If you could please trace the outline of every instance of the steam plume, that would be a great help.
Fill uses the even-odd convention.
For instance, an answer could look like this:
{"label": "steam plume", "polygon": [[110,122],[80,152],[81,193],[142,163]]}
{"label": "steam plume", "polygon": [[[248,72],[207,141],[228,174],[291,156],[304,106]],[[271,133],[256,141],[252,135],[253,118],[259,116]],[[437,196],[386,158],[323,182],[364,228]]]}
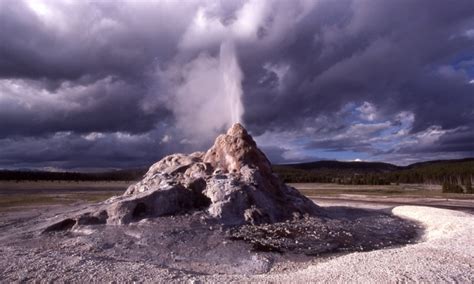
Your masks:
{"label": "steam plume", "polygon": [[218,134],[237,122],[242,123],[243,108],[242,99],[242,85],[243,75],[239,65],[234,44],[229,39],[221,42],[219,54],[215,57],[202,53],[190,62],[184,65],[174,66],[167,71],[167,81],[173,83],[172,90],[172,99],[169,103],[174,112],[179,132],[185,136],[186,140],[198,145],[204,145],[211,141]]}

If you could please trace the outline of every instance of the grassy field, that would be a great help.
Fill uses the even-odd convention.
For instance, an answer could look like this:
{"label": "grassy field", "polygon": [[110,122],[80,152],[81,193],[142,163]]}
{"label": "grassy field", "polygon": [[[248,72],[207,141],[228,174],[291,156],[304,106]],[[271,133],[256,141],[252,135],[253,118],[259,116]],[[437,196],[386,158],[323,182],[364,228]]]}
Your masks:
{"label": "grassy field", "polygon": [[7,211],[19,209],[26,207],[33,207],[46,205],[69,204],[80,202],[97,202],[105,200],[112,196],[122,194],[132,182],[81,182],[59,181],[42,181],[36,182],[30,181],[26,182],[6,181],[0,182],[0,211]]}
{"label": "grassy field", "polygon": [[[59,181],[18,182],[14,181],[4,181],[0,183],[0,211],[20,210],[26,207],[34,207],[48,205],[71,204],[79,202],[97,202],[105,200],[115,195],[121,195],[132,182],[81,182]],[[394,197],[456,199],[474,199],[473,195],[446,193],[442,193],[440,185],[432,185],[410,184],[374,186],[368,185],[345,185],[313,183],[300,183],[296,184],[290,184],[310,198],[327,197],[354,196],[359,198],[368,197]]]}
{"label": "grassy field", "polygon": [[134,183],[129,181],[63,181],[0,181],[0,193],[9,190],[29,190],[56,189],[71,190],[73,191],[79,189],[89,188],[93,190],[96,189],[110,189],[125,188]]}
{"label": "grassy field", "polygon": [[296,183],[290,185],[296,188],[308,197],[347,195],[371,196],[406,197],[418,198],[416,197],[433,198],[468,199],[474,199],[474,195],[450,193],[443,193],[440,185],[417,184],[381,185],[347,185],[318,183]]}

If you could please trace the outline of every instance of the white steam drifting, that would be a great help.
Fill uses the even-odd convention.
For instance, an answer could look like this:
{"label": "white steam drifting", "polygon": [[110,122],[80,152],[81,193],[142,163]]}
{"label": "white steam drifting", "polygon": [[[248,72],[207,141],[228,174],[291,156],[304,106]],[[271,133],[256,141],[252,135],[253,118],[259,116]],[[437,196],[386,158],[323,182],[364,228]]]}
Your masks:
{"label": "white steam drifting", "polygon": [[[225,20],[222,16],[222,12],[228,8],[227,4],[199,5],[192,20],[183,35],[178,45],[178,53],[173,64],[166,66],[166,70],[159,68],[160,84],[166,87],[168,95],[166,99],[166,104],[174,113],[177,136],[186,137],[182,141],[202,146],[213,140],[215,136],[237,122],[242,123],[244,110],[242,100],[243,93],[242,88],[243,74],[239,65],[235,43],[241,43],[245,44],[255,41],[258,37],[258,32],[269,12],[267,2],[259,0],[251,0],[242,3],[240,7],[236,10],[232,19]],[[217,49],[219,54],[209,55]]]}
{"label": "white steam drifting", "polygon": [[242,98],[242,85],[243,75],[239,65],[235,48],[232,41],[228,40],[221,43],[219,54],[213,57],[203,52],[192,61],[184,65],[176,65],[166,71],[166,79],[171,88],[171,99],[167,102],[175,114],[177,130],[186,136],[185,142],[199,145],[211,141],[218,134],[230,127],[233,123],[242,122],[243,109]]}

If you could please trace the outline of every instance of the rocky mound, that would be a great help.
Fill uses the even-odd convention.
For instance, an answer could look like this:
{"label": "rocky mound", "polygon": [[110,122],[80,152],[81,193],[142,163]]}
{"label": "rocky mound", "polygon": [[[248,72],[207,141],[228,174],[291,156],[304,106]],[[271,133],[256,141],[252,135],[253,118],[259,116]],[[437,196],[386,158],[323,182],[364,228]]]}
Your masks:
{"label": "rocky mound", "polygon": [[322,213],[320,208],[293,188],[284,184],[272,173],[271,164],[241,124],[234,124],[226,134],[218,136],[213,146],[206,152],[197,152],[189,155],[175,154],[168,156],[151,166],[143,180],[129,187],[122,196],[115,197],[95,206],[93,210],[87,209],[77,215],[50,226],[47,230],[57,230],[83,224],[125,224],[147,218],[178,214],[195,210],[205,210],[209,217],[216,219],[222,224],[228,225],[273,223],[298,216]]}

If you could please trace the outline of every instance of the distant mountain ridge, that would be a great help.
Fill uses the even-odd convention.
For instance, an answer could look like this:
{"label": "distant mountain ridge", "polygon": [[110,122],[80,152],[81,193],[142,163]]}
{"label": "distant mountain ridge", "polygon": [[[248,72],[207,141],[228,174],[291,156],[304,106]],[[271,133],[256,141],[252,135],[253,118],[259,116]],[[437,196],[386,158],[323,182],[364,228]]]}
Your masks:
{"label": "distant mountain ridge", "polygon": [[147,169],[145,168],[140,168],[136,169],[127,169],[110,171],[98,172],[63,172],[42,171],[34,170],[0,170],[0,180],[35,181],[55,180],[74,181],[133,181],[141,179]]}
{"label": "distant mountain ridge", "polygon": [[[442,184],[447,182],[452,183],[467,184],[473,180],[474,174],[474,158],[465,158],[461,159],[424,161],[406,166],[399,166],[388,163],[380,162],[353,161],[349,162],[341,161],[319,161],[303,163],[273,165],[273,170],[286,182],[322,182],[352,184],[376,184],[399,183],[435,183]],[[27,170],[0,170],[0,180],[39,180],[102,181],[133,181],[140,180],[146,172],[148,168],[136,168],[92,173],[70,172],[58,172]]]}
{"label": "distant mountain ridge", "polygon": [[327,169],[350,170],[370,171],[379,172],[385,172],[398,170],[404,168],[389,163],[379,162],[353,161],[340,161],[326,160],[324,161],[319,161],[303,163],[287,164],[281,164],[275,166],[284,167],[288,167],[297,169],[308,170]]}
{"label": "distant mountain ridge", "polygon": [[442,164],[446,165],[463,162],[474,162],[474,156],[469,158],[455,159],[437,160],[433,160],[414,163],[406,166],[398,166],[390,163],[382,162],[356,161],[348,161],[326,160],[302,163],[280,164],[274,165],[280,167],[288,167],[292,168],[305,170],[328,169],[347,169],[372,170],[375,172],[385,172],[401,170],[406,169],[410,169],[422,167],[430,165],[438,165]]}
{"label": "distant mountain ridge", "polygon": [[441,184],[446,192],[467,193],[471,193],[474,182],[474,158],[465,158],[453,160],[436,160],[416,163],[406,166],[397,166],[389,163],[373,162],[351,162],[323,161],[298,164],[276,165],[273,166],[275,172],[286,182],[315,182],[364,185],[381,185],[393,183],[418,183]]}
{"label": "distant mountain ridge", "polygon": [[467,162],[474,162],[474,157],[470,158],[454,159],[448,160],[450,159],[444,160],[433,160],[421,162],[414,163],[402,168],[410,168],[408,169],[415,168],[429,165],[442,164],[449,164]]}

